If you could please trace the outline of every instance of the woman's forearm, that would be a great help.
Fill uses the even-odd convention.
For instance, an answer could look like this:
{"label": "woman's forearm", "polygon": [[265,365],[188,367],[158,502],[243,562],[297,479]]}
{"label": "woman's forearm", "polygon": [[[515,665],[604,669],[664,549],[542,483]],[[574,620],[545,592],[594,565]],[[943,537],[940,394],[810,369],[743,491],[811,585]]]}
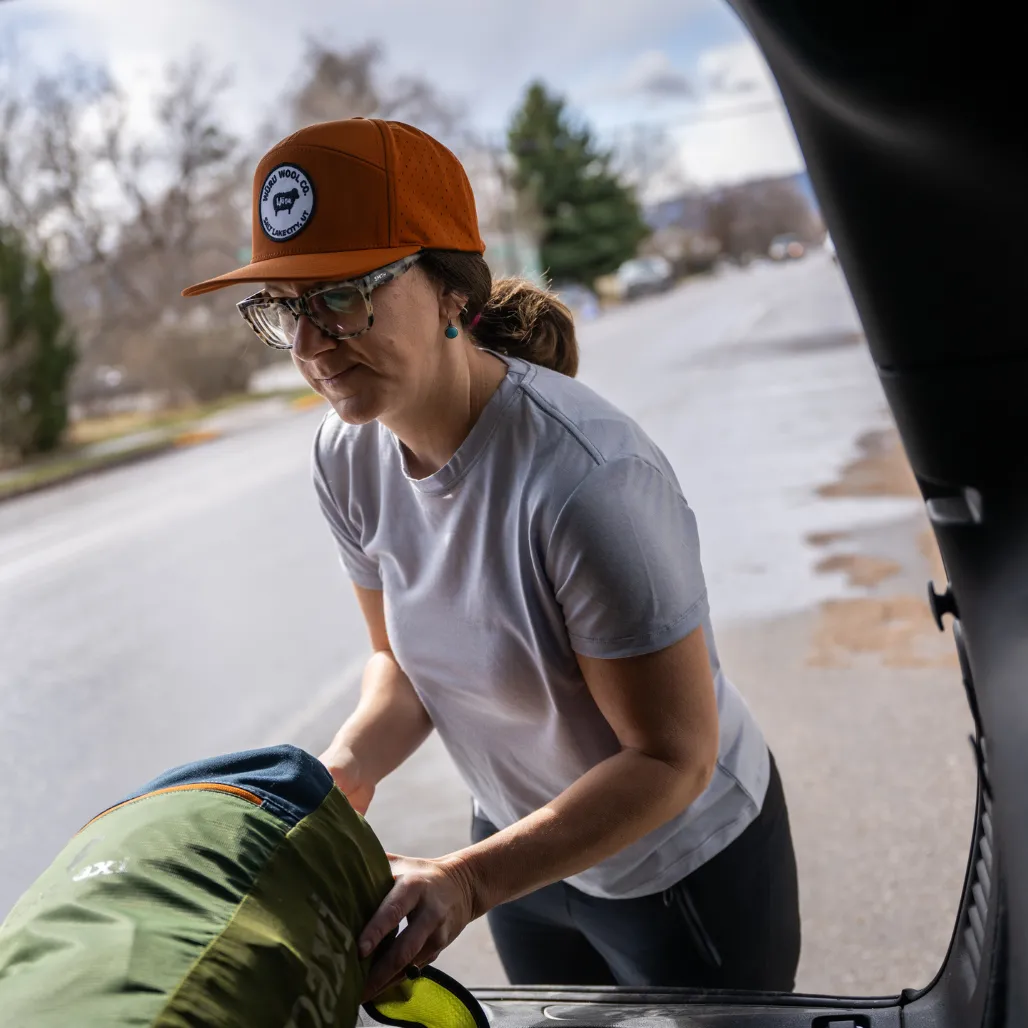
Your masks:
{"label": "woman's forearm", "polygon": [[390,651],[377,651],[369,659],[363,674],[360,699],[356,709],[339,730],[322,759],[344,778],[353,779],[361,785],[372,787],[403,763],[427,738],[434,726],[412,685]]}
{"label": "woman's forearm", "polygon": [[494,907],[544,886],[579,873],[617,853],[684,811],[706,789],[714,766],[701,763],[679,768],[635,750],[626,749],[598,764],[546,806],[487,839],[451,855],[455,867],[463,874],[475,896],[475,917]]}

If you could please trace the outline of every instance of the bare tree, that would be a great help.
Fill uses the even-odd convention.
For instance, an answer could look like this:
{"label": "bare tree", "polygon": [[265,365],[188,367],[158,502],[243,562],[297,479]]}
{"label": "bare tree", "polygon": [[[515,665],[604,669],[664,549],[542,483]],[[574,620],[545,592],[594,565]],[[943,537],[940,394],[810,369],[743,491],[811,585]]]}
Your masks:
{"label": "bare tree", "polygon": [[117,367],[124,387],[163,391],[178,399],[204,398],[244,386],[255,363],[263,356],[260,347],[239,348],[247,338],[229,297],[219,294],[197,301],[183,301],[178,294],[182,286],[238,262],[248,236],[250,162],[239,141],[224,130],[218,108],[228,77],[207,74],[198,54],[184,64],[169,66],[154,108],[158,131],[142,135],[129,124],[126,98],[100,70],[77,66],[57,77],[43,77],[22,93],[5,93],[0,108],[0,217],[7,217],[58,265],[61,298],[77,329],[83,354],[75,389],[78,400],[89,401],[100,368]]}
{"label": "bare tree", "polygon": [[383,50],[378,42],[367,42],[347,50],[334,49],[315,37],[308,37],[301,75],[304,84],[290,97],[291,129],[318,122],[359,116],[392,119],[408,122],[447,142],[452,142],[459,136],[463,120],[463,110],[451,100],[441,96],[431,84],[417,76],[408,75],[389,79],[382,74]]}
{"label": "bare tree", "polygon": [[[208,73],[200,55],[168,69],[154,108],[156,129],[144,132],[130,122],[128,100],[102,69],[79,63],[67,66],[59,75],[31,77],[8,52],[0,52],[0,221],[9,220],[55,266],[60,297],[76,330],[82,354],[73,394],[82,403],[109,393],[112,367],[118,388],[165,392],[175,399],[204,398],[244,386],[254,366],[267,360],[267,351],[254,343],[234,310],[235,289],[187,301],[179,297],[180,288],[248,259],[251,170],[266,138],[239,140],[226,130],[219,110],[227,76]],[[462,111],[419,77],[383,75],[381,47],[373,43],[341,51],[312,38],[307,45],[300,88],[286,98],[288,124],[263,128],[276,138],[302,124],[357,115],[393,118],[416,124],[457,148],[464,142]]]}
{"label": "bare tree", "polygon": [[93,189],[99,156],[98,142],[85,128],[88,112],[98,112],[113,95],[113,87],[103,70],[73,61],[59,76],[42,76],[25,86],[22,70],[9,53],[0,54],[0,217],[14,224],[33,248],[63,262],[94,258],[101,254],[105,239]]}
{"label": "bare tree", "polygon": [[774,236],[791,232],[810,243],[818,238],[818,219],[807,201],[788,180],[769,180],[721,190],[710,198],[707,210],[707,230],[720,241],[723,251],[735,258],[750,254],[766,253]]}
{"label": "bare tree", "polygon": [[617,130],[605,140],[613,156],[612,165],[623,180],[634,188],[637,195],[644,201],[655,194],[666,195],[684,191],[688,185],[678,145],[665,125],[640,123]]}
{"label": "bare tree", "polygon": [[103,70],[78,63],[67,65],[60,75],[31,77],[8,50],[0,55],[0,122],[0,218],[14,226],[34,251],[44,254],[57,271],[58,293],[78,333],[85,360],[81,362],[79,380],[89,375],[89,357],[105,326],[104,293],[96,288],[109,264],[110,253],[119,229],[114,219],[104,211],[100,200],[103,158],[102,132],[97,130],[118,106],[119,98]]}
{"label": "bare tree", "polygon": [[306,80],[293,96],[291,102],[291,117],[296,126],[351,117],[370,117],[380,114],[382,103],[379,93],[373,82],[373,68],[381,60],[381,47],[376,43],[367,43],[344,52],[334,50],[312,38],[308,38],[303,65],[308,70]]}
{"label": "bare tree", "polygon": [[123,120],[111,126],[106,138],[106,154],[123,196],[131,200],[131,217],[124,222],[110,260],[113,281],[127,283],[116,306],[118,323],[124,331],[122,359],[130,375],[149,387],[161,385],[185,398],[204,399],[243,388],[263,352],[251,342],[232,305],[233,296],[220,293],[186,301],[178,295],[183,286],[237,263],[248,237],[250,186],[249,160],[238,140],[223,130],[218,113],[219,97],[229,82],[227,75],[205,75],[199,55],[186,64],[167,68],[165,87],[155,103],[160,145],[148,147],[126,136]]}

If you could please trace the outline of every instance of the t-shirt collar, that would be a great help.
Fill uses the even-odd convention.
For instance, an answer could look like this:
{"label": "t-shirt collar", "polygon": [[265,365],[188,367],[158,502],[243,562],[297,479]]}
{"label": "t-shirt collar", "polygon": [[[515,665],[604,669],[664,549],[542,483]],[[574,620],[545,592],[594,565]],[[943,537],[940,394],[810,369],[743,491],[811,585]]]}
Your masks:
{"label": "t-shirt collar", "polygon": [[403,447],[396,435],[390,432],[400,458],[403,472],[410,485],[426,495],[441,495],[451,492],[476,464],[486,449],[499,423],[532,366],[522,360],[488,350],[507,365],[507,373],[488,401],[468,435],[449,461],[432,475],[422,478],[415,478],[410,475]]}

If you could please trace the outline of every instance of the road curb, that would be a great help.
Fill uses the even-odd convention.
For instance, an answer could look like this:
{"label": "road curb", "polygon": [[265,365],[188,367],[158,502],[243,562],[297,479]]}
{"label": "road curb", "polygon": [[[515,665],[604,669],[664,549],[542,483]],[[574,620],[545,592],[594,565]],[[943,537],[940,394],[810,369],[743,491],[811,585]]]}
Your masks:
{"label": "road curb", "polygon": [[109,456],[76,468],[71,468],[66,472],[38,482],[27,483],[5,491],[0,486],[0,503],[52,488],[87,477],[154,458],[174,450],[192,447],[220,439],[223,433],[213,430],[196,430],[176,434],[163,441],[135,450]]}
{"label": "road curb", "polygon": [[175,445],[173,440],[167,440],[147,448],[114,455],[93,464],[89,464],[79,468],[69,469],[67,473],[37,482],[30,483],[7,490],[0,489],[0,505],[4,502],[49,489],[74,481],[121,467],[141,462],[171,451]]}
{"label": "road curb", "polygon": [[[147,446],[102,458],[53,477],[5,490],[0,483],[0,504],[34,493],[53,488],[82,478],[147,460],[175,450],[190,448],[223,439],[227,433],[217,428],[198,428],[171,434],[164,440]],[[300,397],[290,402],[290,409],[299,412],[325,403],[324,399],[315,393],[310,397]]]}
{"label": "road curb", "polygon": [[290,402],[290,406],[295,410],[304,410],[324,405],[327,401],[320,395],[313,393],[311,395],[298,397],[294,399]]}
{"label": "road curb", "polygon": [[193,430],[177,434],[172,438],[171,442],[174,447],[179,448],[184,448],[198,445],[221,438],[223,433],[217,430]]}

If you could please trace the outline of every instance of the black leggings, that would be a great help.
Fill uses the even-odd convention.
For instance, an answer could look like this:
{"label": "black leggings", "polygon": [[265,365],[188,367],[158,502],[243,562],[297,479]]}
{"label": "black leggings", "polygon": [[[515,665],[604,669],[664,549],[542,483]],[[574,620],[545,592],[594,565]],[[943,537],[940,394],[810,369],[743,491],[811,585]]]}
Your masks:
{"label": "black leggings", "polygon": [[[792,992],[800,950],[800,924],[796,867],[784,791],[772,756],[770,781],[761,813],[728,847],[664,892],[633,899],[620,900],[593,898],[561,881],[492,910],[487,918],[508,979],[515,985],[606,985],[686,987]],[[476,816],[472,830],[473,841],[480,841],[498,830],[489,822]]]}

